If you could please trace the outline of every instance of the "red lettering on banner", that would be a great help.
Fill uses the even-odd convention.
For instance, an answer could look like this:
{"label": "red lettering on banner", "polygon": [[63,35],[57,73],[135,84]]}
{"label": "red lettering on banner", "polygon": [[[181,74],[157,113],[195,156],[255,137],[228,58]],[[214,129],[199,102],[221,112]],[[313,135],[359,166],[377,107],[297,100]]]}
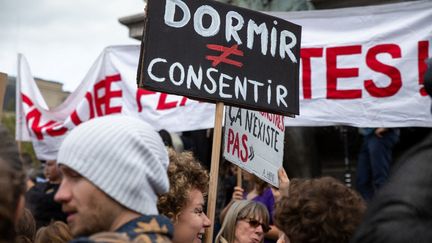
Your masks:
{"label": "red lettering on banner", "polygon": [[185,106],[185,104],[188,99],[187,97],[183,97],[180,103],[180,106]]}
{"label": "red lettering on banner", "polygon": [[90,119],[94,118],[94,109],[92,96],[90,92],[87,92],[85,96],[86,100],[88,101],[90,113],[89,118]]}
{"label": "red lettering on banner", "polygon": [[141,101],[141,97],[145,95],[159,94],[158,101],[158,102],[156,106],[156,110],[166,110],[175,108],[181,106],[185,106],[187,101],[190,100],[186,97],[181,97],[180,101],[176,100],[177,101],[168,101],[166,100],[170,97],[179,97],[181,96],[174,95],[176,96],[170,96],[169,94],[165,93],[157,93],[153,91],[149,91],[144,89],[138,89],[136,96],[136,100],[138,107],[138,112],[142,112],[143,108]]}
{"label": "red lettering on banner", "polygon": [[[93,118],[94,118],[94,114],[93,101],[92,96],[90,92],[86,92],[86,93],[85,97],[88,103],[89,111],[89,120]],[[74,110],[74,111],[71,115],[71,120],[76,126],[82,123],[82,120],[80,119],[76,110]]]}
{"label": "red lettering on banner", "polygon": [[[39,141],[43,139],[42,130],[42,128],[46,127],[52,124],[54,122],[51,122],[51,121],[41,126],[40,123],[40,122],[42,115],[40,111],[35,108],[34,107],[31,111],[26,114],[26,120],[28,125],[34,133]],[[33,121],[30,126],[31,119]]]}
{"label": "red lettering on banner", "polygon": [[160,93],[159,101],[157,106],[157,110],[164,110],[174,108],[177,106],[177,101],[167,102],[166,100],[168,95],[165,93]]}
{"label": "red lettering on banner", "polygon": [[311,60],[312,57],[322,57],[323,53],[323,48],[302,48],[300,53],[301,57],[302,65],[302,76],[303,94],[303,98],[306,99],[311,99],[312,95],[311,82],[311,75],[312,71]]}
{"label": "red lettering on banner", "polygon": [[154,94],[157,92],[149,91],[144,89],[138,88],[136,95],[136,100],[138,108],[138,112],[142,112],[143,108],[141,103],[140,101],[142,96],[147,95]]}
{"label": "red lettering on banner", "polygon": [[99,97],[98,93],[100,89],[105,89],[105,80],[101,80],[103,81],[100,81],[94,85],[94,95],[95,99],[96,111],[98,116],[103,116],[102,106],[105,105],[105,94]]}
{"label": "red lettering on banner", "polygon": [[189,99],[186,97],[181,97],[183,98],[179,101],[181,102],[175,101],[167,102],[167,97],[168,99],[169,95],[165,93],[160,93],[159,99],[158,101],[157,110],[165,110],[170,109],[181,106],[185,106],[186,103]]}
{"label": "red lettering on banner", "polygon": [[[120,73],[112,76],[108,76],[94,85],[94,97],[97,115],[100,116],[116,113],[120,113],[122,108],[121,106],[117,106],[113,107],[110,104],[112,98],[118,97],[122,97],[122,91],[120,90],[113,91],[111,88],[111,83],[121,81]],[[105,91],[103,95],[100,95],[99,92],[101,90]],[[103,110],[102,106],[104,106],[105,113]]]}
{"label": "red lettering on banner", "polygon": [[82,122],[79,117],[76,110],[75,109],[71,115],[71,120],[76,126],[82,123]]}
{"label": "red lettering on banner", "polygon": [[26,118],[27,126],[33,131],[36,136],[38,140],[43,140],[43,135],[42,130],[46,128],[46,133],[52,136],[60,136],[66,133],[67,132],[67,128],[62,126],[58,127],[56,126],[61,125],[57,122],[52,120],[50,120],[46,123],[42,125],[40,124],[42,116],[42,113],[35,107],[32,105],[34,104],[30,98],[24,94],[21,93],[21,96],[24,103],[28,105],[32,109],[26,114]]}
{"label": "red lettering on banner", "polygon": [[376,97],[387,97],[391,96],[395,94],[399,91],[402,86],[402,81],[400,71],[396,67],[388,65],[378,61],[377,56],[383,53],[387,53],[391,55],[393,59],[401,57],[401,50],[399,46],[395,44],[383,44],[372,47],[367,53],[366,60],[367,66],[373,70],[377,72],[382,73],[388,76],[391,80],[390,84],[386,87],[380,87],[376,86],[373,80],[365,80],[365,87],[371,96]]}
{"label": "red lettering on banner", "polygon": [[426,71],[427,67],[425,61],[429,56],[429,42],[427,41],[419,41],[418,44],[418,75],[419,79],[418,82],[420,86],[420,90],[419,91],[421,96],[426,96],[429,94],[427,94],[423,84],[424,82],[424,75]]}
{"label": "red lettering on banner", "polygon": [[361,98],[362,94],[360,89],[342,90],[338,90],[337,85],[337,78],[359,77],[359,72],[358,68],[337,68],[337,57],[343,55],[355,55],[361,53],[361,45],[353,45],[355,46],[334,47],[326,49],[326,53],[327,81],[327,99],[352,99]]}
{"label": "red lettering on banner", "polygon": [[248,156],[248,151],[247,142],[248,138],[246,134],[241,135],[242,148],[243,148],[241,151],[240,144],[240,140],[239,135],[236,131],[235,135],[234,132],[232,128],[229,128],[227,142],[228,140],[227,148],[227,152],[233,154],[231,155],[236,156],[243,162],[247,162]]}
{"label": "red lettering on banner", "polygon": [[57,123],[54,123],[54,120],[49,122],[53,122],[46,130],[47,134],[48,134],[54,137],[55,136],[60,136],[66,133],[68,129],[66,127],[62,126],[57,126],[61,124]]}
{"label": "red lettering on banner", "polygon": [[23,102],[29,106],[29,107],[33,106],[33,103],[30,99],[30,98],[23,94],[21,95],[22,97]]}
{"label": "red lettering on banner", "polygon": [[[383,98],[393,96],[398,93],[403,86],[402,73],[397,67],[382,62],[377,58],[381,54],[390,54],[393,59],[402,58],[402,52],[401,47],[397,44],[380,44],[371,47],[365,54],[365,61],[368,68],[372,71],[386,75],[390,78],[390,83],[385,87],[380,87],[376,85],[376,80],[368,79],[363,81],[365,89],[372,97]],[[338,89],[338,78],[354,78],[359,77],[359,66],[346,68],[338,68],[338,59],[341,56],[362,54],[362,45],[354,45],[352,46],[339,46],[326,48],[325,63],[326,61],[326,93],[326,99],[355,99],[362,98],[362,89]],[[312,99],[312,66],[311,62],[312,58],[317,58],[322,57],[323,48],[301,48],[302,70],[303,99]],[[420,86],[420,96],[427,96],[423,86],[424,76],[427,67],[425,61],[429,56],[429,51],[430,45],[429,41],[418,41],[418,82]]]}

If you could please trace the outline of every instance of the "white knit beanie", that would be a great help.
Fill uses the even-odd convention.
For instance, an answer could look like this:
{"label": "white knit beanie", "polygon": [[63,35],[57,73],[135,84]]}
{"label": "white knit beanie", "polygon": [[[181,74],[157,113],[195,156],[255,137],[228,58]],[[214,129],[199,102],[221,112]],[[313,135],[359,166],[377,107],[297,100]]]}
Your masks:
{"label": "white knit beanie", "polygon": [[169,161],[167,151],[160,136],[150,125],[139,119],[120,115],[112,115],[92,119],[82,124],[71,131],[60,146],[58,157],[58,164],[66,165],[77,172],[90,181],[97,187],[123,206],[141,214],[158,214],[157,205],[158,194],[166,193],[169,188],[169,180],[167,174],[167,169]]}

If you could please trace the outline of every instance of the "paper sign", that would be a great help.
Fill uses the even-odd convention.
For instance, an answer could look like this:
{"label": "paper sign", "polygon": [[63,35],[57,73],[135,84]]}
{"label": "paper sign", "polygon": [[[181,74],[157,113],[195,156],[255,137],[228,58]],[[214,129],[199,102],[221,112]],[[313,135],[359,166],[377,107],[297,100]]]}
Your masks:
{"label": "paper sign", "polygon": [[284,144],[284,134],[285,128],[283,116],[264,112],[260,112],[234,107],[226,107],[225,122],[224,150],[223,155],[225,159],[235,164],[245,170],[254,174],[265,181],[277,187],[279,186],[277,175],[278,168],[282,167]]}

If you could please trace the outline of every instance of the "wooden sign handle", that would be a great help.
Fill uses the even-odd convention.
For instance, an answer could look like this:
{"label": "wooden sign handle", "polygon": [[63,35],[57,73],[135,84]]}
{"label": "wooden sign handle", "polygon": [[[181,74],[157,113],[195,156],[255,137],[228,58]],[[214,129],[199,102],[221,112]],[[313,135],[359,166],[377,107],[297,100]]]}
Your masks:
{"label": "wooden sign handle", "polygon": [[238,187],[242,187],[242,169],[239,167],[237,167],[237,185]]}
{"label": "wooden sign handle", "polygon": [[207,215],[212,223],[208,229],[207,227],[205,242],[208,243],[212,243],[213,237],[214,226],[215,218],[215,211],[217,195],[217,191],[219,168],[221,143],[223,115],[224,102],[217,102],[216,105],[215,118],[215,122],[213,135],[212,156],[211,161],[210,178],[208,198],[207,209]]}

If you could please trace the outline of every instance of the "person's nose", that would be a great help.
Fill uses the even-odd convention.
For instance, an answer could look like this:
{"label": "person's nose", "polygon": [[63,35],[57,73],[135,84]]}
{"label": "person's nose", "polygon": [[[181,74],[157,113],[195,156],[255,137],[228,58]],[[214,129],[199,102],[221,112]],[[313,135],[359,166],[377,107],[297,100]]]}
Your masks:
{"label": "person's nose", "polygon": [[262,225],[261,224],[259,225],[255,228],[255,233],[260,236],[264,234],[264,231]]}
{"label": "person's nose", "polygon": [[211,226],[211,222],[209,218],[208,218],[206,214],[204,214],[204,224],[203,224],[205,228],[206,228]]}
{"label": "person's nose", "polygon": [[70,200],[72,194],[70,189],[71,189],[66,180],[63,179],[56,194],[55,193],[54,200],[57,202],[62,203],[66,202]]}

